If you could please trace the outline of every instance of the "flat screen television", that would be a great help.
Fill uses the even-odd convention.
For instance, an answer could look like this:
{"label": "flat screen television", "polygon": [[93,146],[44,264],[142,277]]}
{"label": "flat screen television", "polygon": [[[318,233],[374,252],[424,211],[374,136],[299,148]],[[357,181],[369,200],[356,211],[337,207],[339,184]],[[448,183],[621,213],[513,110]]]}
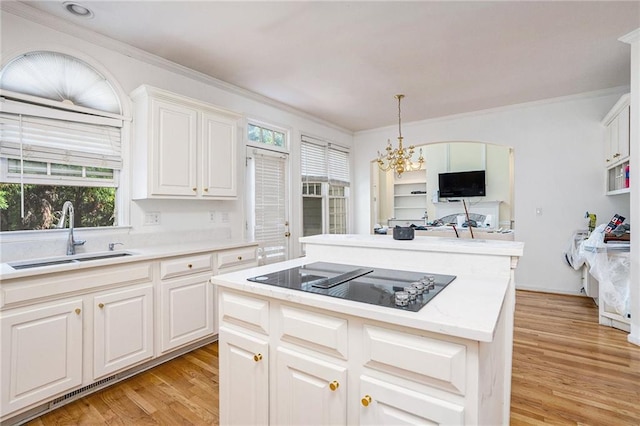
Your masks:
{"label": "flat screen television", "polygon": [[439,174],[439,196],[443,198],[461,197],[486,196],[485,170],[479,170],[477,171],[451,172]]}

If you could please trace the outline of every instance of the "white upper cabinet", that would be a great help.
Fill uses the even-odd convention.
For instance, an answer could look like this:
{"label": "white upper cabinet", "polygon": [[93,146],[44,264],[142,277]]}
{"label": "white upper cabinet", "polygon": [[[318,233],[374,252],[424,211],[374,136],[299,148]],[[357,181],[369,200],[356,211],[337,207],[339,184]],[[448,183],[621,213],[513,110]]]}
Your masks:
{"label": "white upper cabinet", "polygon": [[624,94],[612,108],[601,123],[605,126],[604,153],[606,172],[606,194],[611,195],[629,192],[629,181],[628,176],[630,148],[630,98],[629,94]]}
{"label": "white upper cabinet", "polygon": [[612,166],[617,163],[625,160],[629,157],[630,131],[630,96],[627,94],[622,96],[605,117],[602,122],[605,127],[605,163],[607,167]]}
{"label": "white upper cabinet", "polygon": [[133,199],[155,198],[202,199],[232,199],[237,197],[237,164],[238,125],[241,115],[201,102],[143,84],[131,94],[134,105],[134,126],[132,179],[133,177]]}

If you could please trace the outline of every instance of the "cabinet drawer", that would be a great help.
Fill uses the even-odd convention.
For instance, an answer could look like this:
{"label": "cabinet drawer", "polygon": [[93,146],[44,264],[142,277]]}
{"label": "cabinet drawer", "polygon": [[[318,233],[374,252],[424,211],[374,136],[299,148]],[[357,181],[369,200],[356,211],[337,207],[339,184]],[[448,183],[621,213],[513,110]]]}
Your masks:
{"label": "cabinet drawer", "polygon": [[227,291],[221,291],[219,294],[219,306],[221,326],[225,323],[235,324],[254,331],[264,334],[269,334],[269,302],[265,300]]}
{"label": "cabinet drawer", "polygon": [[313,350],[323,352],[346,360],[348,356],[347,341],[348,343],[348,323],[346,319],[326,315],[314,312],[307,311],[288,306],[282,306],[280,310],[281,328],[280,340],[287,341],[300,345],[308,347]]}
{"label": "cabinet drawer", "polygon": [[365,325],[363,331],[363,343],[364,365],[373,369],[386,372],[404,378],[464,395],[466,378],[466,346],[459,344],[402,332]]}
{"label": "cabinet drawer", "polygon": [[251,246],[253,247],[248,247],[222,251],[217,254],[217,269],[227,268],[246,263],[251,263],[256,261],[256,252],[257,250],[255,246]]}
{"label": "cabinet drawer", "polygon": [[3,294],[0,298],[1,307],[4,308],[49,297],[60,297],[64,295],[82,293],[107,288],[151,282],[153,278],[153,262],[135,262],[124,264],[61,272],[12,280],[8,282],[4,282],[0,289]]}
{"label": "cabinet drawer", "polygon": [[212,254],[204,254],[206,255],[186,256],[174,259],[162,261],[160,265],[161,275],[161,279],[165,279],[180,276],[204,272],[212,272]]}

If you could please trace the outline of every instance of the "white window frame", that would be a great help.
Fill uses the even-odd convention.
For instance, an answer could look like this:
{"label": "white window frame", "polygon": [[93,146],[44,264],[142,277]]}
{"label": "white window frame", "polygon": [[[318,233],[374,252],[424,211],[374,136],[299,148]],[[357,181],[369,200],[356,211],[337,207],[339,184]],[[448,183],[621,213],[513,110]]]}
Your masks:
{"label": "white window frame", "polygon": [[[251,118],[246,120],[245,131],[244,138],[246,142],[246,146],[269,150],[286,154],[290,154],[290,149],[291,131],[284,127],[267,123],[267,122]],[[284,147],[278,147],[274,145],[270,145],[249,140],[248,133],[249,124],[270,130],[279,132],[284,134],[285,140]]]}
{"label": "white window frame", "polygon": [[[9,173],[8,159],[0,156],[0,179],[3,183],[72,186],[103,187],[116,187],[116,197],[114,204],[116,214],[115,225],[105,228],[111,229],[123,226],[128,227],[129,215],[126,201],[129,195],[128,191],[123,190],[124,184],[121,177],[127,166],[126,148],[128,144],[128,131],[130,127],[130,118],[115,114],[91,109],[21,94],[0,89],[0,101],[3,107],[3,112],[9,114],[48,118],[56,120],[71,117],[81,117],[79,121],[91,124],[108,125],[119,128],[121,149],[120,154],[121,164],[120,168],[113,168],[114,174],[113,179],[95,179],[53,175],[19,174]],[[39,233],[43,230],[26,230],[24,231],[6,231],[2,232],[3,237],[23,232]],[[77,228],[81,229],[94,229],[92,228]],[[74,113],[83,113],[81,116]],[[56,163],[54,160],[47,163]],[[48,162],[41,160],[35,160],[41,162]]]}
{"label": "white window frame", "polygon": [[[344,219],[345,227],[345,234],[350,233],[350,210],[349,206],[351,201],[350,196],[350,149],[321,139],[303,135],[301,145],[301,195],[302,199],[301,210],[300,235],[304,235],[304,198],[322,198],[322,234],[331,232],[330,219],[331,221],[330,199],[335,198],[344,198],[345,215]],[[319,163],[307,165],[306,169],[314,169],[318,171],[318,176],[312,176],[306,179],[304,160],[302,152],[304,144],[314,145],[324,150],[324,159],[320,159]],[[346,170],[333,168],[331,167],[332,151],[339,151],[347,154]],[[310,195],[304,194],[303,188],[305,183],[312,184],[321,183],[321,195],[314,194]],[[330,195],[330,190],[331,186],[341,186],[345,188],[345,193],[344,197],[335,197]],[[344,179],[340,180],[332,179],[332,174],[336,174]],[[324,170],[320,170],[323,162],[325,163]]]}

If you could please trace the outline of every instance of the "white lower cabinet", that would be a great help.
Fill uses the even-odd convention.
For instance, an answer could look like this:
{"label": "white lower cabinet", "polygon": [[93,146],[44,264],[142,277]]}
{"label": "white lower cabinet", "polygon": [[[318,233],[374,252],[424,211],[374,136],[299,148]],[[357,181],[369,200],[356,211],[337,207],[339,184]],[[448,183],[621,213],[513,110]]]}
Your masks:
{"label": "white lower cabinet", "polygon": [[159,326],[160,352],[164,353],[214,334],[215,327],[214,320],[214,298],[213,285],[210,281],[213,266],[211,254],[192,256],[185,256],[167,260],[161,262],[161,279],[159,293]]}
{"label": "white lower cabinet", "polygon": [[334,364],[315,357],[280,347],[276,354],[276,365],[275,424],[292,426],[306,424],[336,425],[347,424],[347,371],[346,367]]}
{"label": "white lower cabinet", "polygon": [[94,338],[94,364],[93,379],[96,380],[129,366],[152,358],[154,354],[153,339],[153,285],[149,284],[139,287],[102,293],[93,297],[94,314],[93,318]]}
{"label": "white lower cabinet", "polygon": [[249,333],[240,332],[226,327],[221,327],[219,344],[220,402],[220,425],[265,425],[269,423],[269,344],[267,340],[254,336]]}
{"label": "white lower cabinet", "polygon": [[214,305],[212,285],[209,281],[210,276],[201,276],[179,279],[161,283],[160,295],[161,317],[160,327],[161,351],[163,353],[213,334],[214,330],[214,316],[213,309]]}
{"label": "white lower cabinet", "polygon": [[83,330],[83,302],[81,298],[74,298],[45,303],[1,313],[0,317],[2,338],[1,359],[2,376],[1,385],[1,413],[9,413],[79,386],[82,382]]}
{"label": "white lower cabinet", "polygon": [[335,425],[447,424],[451,425],[474,424],[493,417],[482,411],[478,383],[481,374],[478,368],[477,348],[474,342],[368,320],[342,313],[317,309],[226,288],[219,288],[220,336],[220,424]]}
{"label": "white lower cabinet", "polygon": [[431,424],[438,424],[461,425],[465,423],[463,406],[446,401],[442,399],[430,396],[426,393],[415,391],[389,381],[384,381],[362,375],[360,379],[360,424],[365,425]]}

